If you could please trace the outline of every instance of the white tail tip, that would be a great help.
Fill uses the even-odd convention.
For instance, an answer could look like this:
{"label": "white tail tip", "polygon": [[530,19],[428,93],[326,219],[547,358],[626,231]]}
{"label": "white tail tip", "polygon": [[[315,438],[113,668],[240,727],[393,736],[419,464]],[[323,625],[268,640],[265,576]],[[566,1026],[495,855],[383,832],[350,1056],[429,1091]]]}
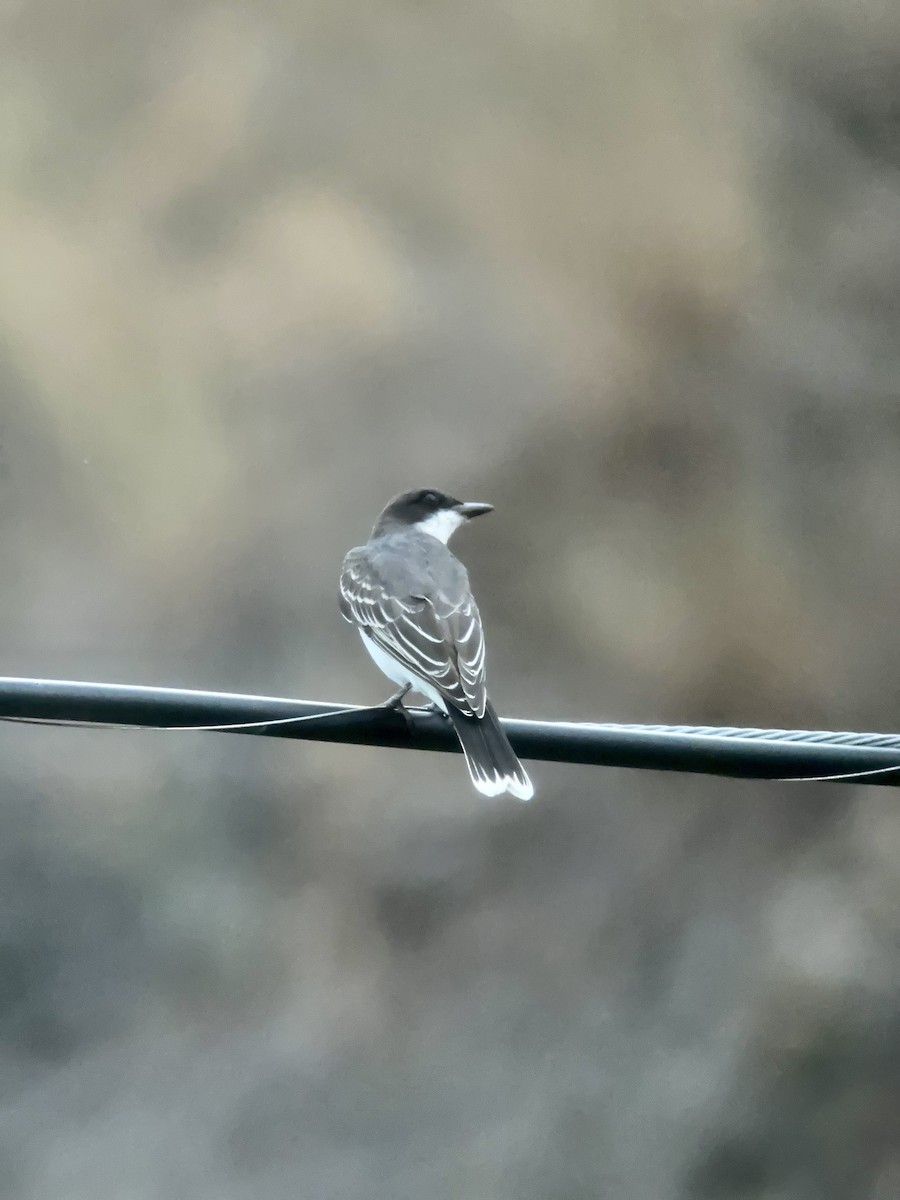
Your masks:
{"label": "white tail tip", "polygon": [[521,774],[513,775],[502,774],[498,772],[487,773],[477,765],[469,764],[472,781],[475,787],[481,794],[491,798],[501,795],[507,792],[518,799],[524,801],[530,800],[534,795],[534,789],[530,779],[522,769]]}

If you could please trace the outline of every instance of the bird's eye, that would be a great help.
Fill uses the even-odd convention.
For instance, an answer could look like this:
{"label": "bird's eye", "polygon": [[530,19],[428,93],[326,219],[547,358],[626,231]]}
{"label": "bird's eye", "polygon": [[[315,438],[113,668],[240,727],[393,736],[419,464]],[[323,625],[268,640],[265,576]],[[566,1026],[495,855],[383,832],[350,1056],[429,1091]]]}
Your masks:
{"label": "bird's eye", "polygon": [[436,494],[432,491],[426,491],[423,497],[424,502],[431,504],[436,502],[437,498]]}

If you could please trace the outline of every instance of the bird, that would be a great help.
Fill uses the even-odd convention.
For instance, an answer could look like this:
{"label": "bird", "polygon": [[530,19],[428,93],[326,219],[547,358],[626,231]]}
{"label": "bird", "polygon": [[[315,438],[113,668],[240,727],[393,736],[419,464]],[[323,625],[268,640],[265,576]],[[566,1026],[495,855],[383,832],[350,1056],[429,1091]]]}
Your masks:
{"label": "bird", "polygon": [[367,543],[350,550],[344,558],[340,578],[340,612],[358,630],[364,646],[380,670],[401,689],[385,703],[404,712],[402,700],[411,690],[422,695],[449,719],[460,742],[473,786],[482,794],[491,798],[507,792],[524,801],[534,796],[533,784],[512,748],[486,692],[485,645],[482,622],[465,567],[447,547],[453,533],[474,518],[493,511],[493,504],[460,501],[433,487],[400,493],[382,509]]}

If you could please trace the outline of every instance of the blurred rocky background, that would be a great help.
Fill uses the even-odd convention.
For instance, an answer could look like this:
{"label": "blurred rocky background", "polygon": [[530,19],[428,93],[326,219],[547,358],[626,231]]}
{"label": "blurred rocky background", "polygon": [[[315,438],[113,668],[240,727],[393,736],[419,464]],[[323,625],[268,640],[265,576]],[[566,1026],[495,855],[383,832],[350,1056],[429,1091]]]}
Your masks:
{"label": "blurred rocky background", "polygon": [[[900,5],[877,0],[404,3],[5,0],[0,9],[0,462],[3,673],[217,688],[363,703],[383,699],[387,688],[336,613],[338,563],[396,490],[430,484],[498,507],[458,542],[483,605],[494,699],[511,716],[900,729]],[[488,803],[470,791],[459,758],[220,736],[0,727],[0,1193],[15,1200],[422,1200],[892,1200],[900,1195],[900,809],[895,791],[855,786],[758,784],[534,764],[537,801]]]}

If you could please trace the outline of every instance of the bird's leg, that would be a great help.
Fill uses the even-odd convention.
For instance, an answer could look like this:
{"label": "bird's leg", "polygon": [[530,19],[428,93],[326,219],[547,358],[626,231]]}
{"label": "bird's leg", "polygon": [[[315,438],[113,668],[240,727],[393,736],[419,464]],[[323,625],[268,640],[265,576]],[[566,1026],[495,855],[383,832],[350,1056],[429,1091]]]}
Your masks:
{"label": "bird's leg", "polygon": [[378,707],[393,709],[400,712],[405,712],[405,708],[402,702],[404,697],[408,694],[412,687],[411,683],[406,683],[400,689]]}
{"label": "bird's leg", "polygon": [[445,720],[449,720],[447,712],[439,705],[435,702],[428,705],[426,711],[430,714],[435,715]]}

